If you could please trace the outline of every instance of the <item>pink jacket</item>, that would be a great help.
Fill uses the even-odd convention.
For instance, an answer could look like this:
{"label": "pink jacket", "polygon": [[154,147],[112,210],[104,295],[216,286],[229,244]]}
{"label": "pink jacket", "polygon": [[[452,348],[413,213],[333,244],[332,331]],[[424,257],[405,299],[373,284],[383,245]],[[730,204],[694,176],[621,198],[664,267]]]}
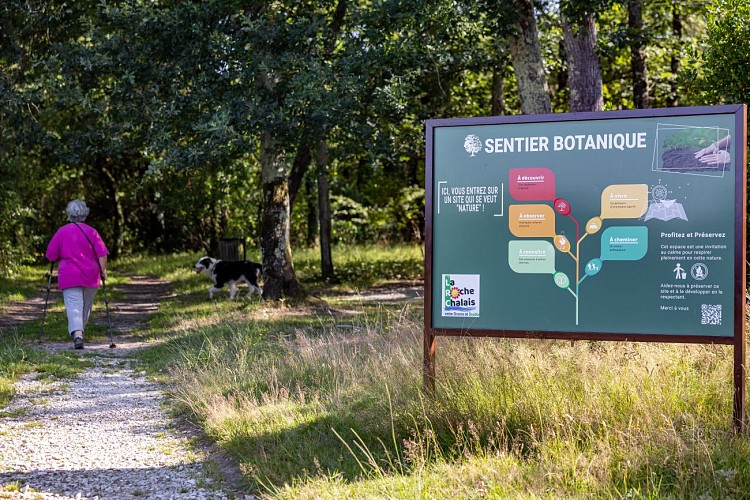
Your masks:
{"label": "pink jacket", "polygon": [[[73,222],[60,227],[51,240],[46,251],[46,258],[51,261],[59,261],[58,270],[58,282],[60,290],[79,286],[97,288],[100,283],[100,270],[97,258],[110,254],[97,231],[89,225],[79,222],[77,227]],[[86,233],[91,243],[85,237],[81,229]]]}

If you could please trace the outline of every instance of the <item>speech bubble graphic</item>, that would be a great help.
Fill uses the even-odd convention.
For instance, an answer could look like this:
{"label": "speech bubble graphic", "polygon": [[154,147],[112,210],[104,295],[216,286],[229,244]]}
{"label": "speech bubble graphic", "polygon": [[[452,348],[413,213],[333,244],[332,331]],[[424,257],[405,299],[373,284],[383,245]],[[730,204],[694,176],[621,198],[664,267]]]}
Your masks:
{"label": "speech bubble graphic", "polygon": [[533,204],[527,205],[509,205],[509,226],[511,233],[518,237],[555,237],[555,213],[549,205]]}
{"label": "speech bubble graphic", "polygon": [[512,168],[509,172],[509,182],[510,186],[509,190],[512,197],[518,200],[531,201],[551,201],[555,199],[555,187],[556,183],[554,174],[550,169],[543,167],[538,167],[534,168]]}
{"label": "speech bubble graphic", "polygon": [[555,271],[555,250],[550,242],[543,240],[510,240],[508,243],[508,260],[510,268],[517,273],[528,274],[553,274]]}
{"label": "speech bubble graphic", "polygon": [[620,184],[607,186],[602,193],[601,202],[601,219],[628,218],[639,218],[646,213],[648,206],[648,197],[649,189],[647,184]]}
{"label": "speech bubble graphic", "polygon": [[648,228],[644,226],[617,226],[608,228],[602,233],[601,240],[601,261],[630,261],[639,260],[646,255],[648,248]]}

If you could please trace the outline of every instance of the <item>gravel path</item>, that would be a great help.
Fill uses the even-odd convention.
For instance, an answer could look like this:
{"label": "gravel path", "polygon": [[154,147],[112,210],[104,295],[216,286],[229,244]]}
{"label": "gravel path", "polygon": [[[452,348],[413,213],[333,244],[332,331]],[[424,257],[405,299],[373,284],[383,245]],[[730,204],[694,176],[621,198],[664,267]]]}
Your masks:
{"label": "gravel path", "polygon": [[[149,315],[157,311],[159,300],[171,294],[168,284],[142,276],[132,276],[129,282],[117,290],[125,298],[110,303],[117,348],[109,349],[107,340],[87,343],[82,353],[94,365],[74,379],[51,382],[39,379],[33,374],[25,376],[16,385],[16,396],[10,406],[0,410],[0,498],[41,499],[220,499],[242,497],[231,486],[237,483],[237,468],[219,453],[207,454],[191,437],[191,432],[178,430],[165,412],[165,397],[159,386],[146,378],[144,373],[135,372],[127,356],[134,351],[154,344],[136,335],[146,326]],[[342,299],[354,301],[421,301],[421,283],[401,283],[345,295]],[[43,300],[33,304],[9,308],[0,324],[0,332],[22,322],[40,318]],[[71,342],[45,342],[40,348],[53,352],[71,349]],[[102,311],[95,310],[92,321],[106,326]]]}
{"label": "gravel path", "polygon": [[[107,342],[87,344],[83,353],[93,365],[76,378],[52,382],[40,379],[34,374],[24,376],[16,385],[16,396],[10,405],[0,411],[0,498],[43,499],[224,499],[234,496],[222,491],[219,476],[224,466],[210,458],[188,432],[177,429],[165,411],[165,397],[159,386],[132,368],[130,360],[121,356],[144,346],[141,342],[120,333],[116,339],[119,348],[109,350]],[[70,343],[47,343],[42,347],[53,352],[71,348]],[[138,302],[149,303],[142,294]],[[129,311],[144,321],[144,315]],[[131,282],[131,286],[137,289],[137,282]]]}
{"label": "gravel path", "polygon": [[204,471],[201,451],[190,448],[187,437],[172,428],[163,408],[164,398],[156,385],[146,380],[143,374],[134,372],[126,359],[95,357],[93,367],[74,380],[49,383],[27,376],[17,384],[17,396],[11,405],[3,411],[0,427],[3,445],[0,451],[0,481],[5,490],[20,489],[11,498],[71,499],[76,498],[159,499],[180,498],[191,499],[228,498],[223,494],[211,488],[212,479]]}

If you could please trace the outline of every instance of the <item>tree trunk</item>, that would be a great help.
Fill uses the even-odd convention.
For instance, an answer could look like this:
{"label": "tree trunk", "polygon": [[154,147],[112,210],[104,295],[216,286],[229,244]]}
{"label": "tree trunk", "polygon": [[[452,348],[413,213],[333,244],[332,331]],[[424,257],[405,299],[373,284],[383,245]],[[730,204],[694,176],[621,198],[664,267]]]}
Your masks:
{"label": "tree trunk", "polygon": [[565,47],[568,58],[568,79],[570,91],[570,112],[601,111],[603,107],[602,76],[598,55],[596,49],[596,37],[597,33],[594,15],[591,11],[584,14],[574,24],[561,12],[561,17]]}
{"label": "tree trunk", "polygon": [[680,58],[682,47],[682,36],[683,32],[682,17],[679,11],[679,7],[674,6],[672,12],[672,36],[674,43],[672,51],[670,66],[671,71],[670,94],[667,98],[667,107],[675,107],[680,106],[678,92],[679,86],[677,82],[678,75],[681,69]]}
{"label": "tree trunk", "polygon": [[491,95],[491,116],[497,116],[504,115],[504,104],[505,82],[506,71],[505,66],[505,58],[500,56],[500,61],[493,67]]}
{"label": "tree trunk", "polygon": [[124,246],[124,238],[123,229],[125,224],[125,220],[121,197],[118,192],[116,179],[112,173],[107,167],[103,161],[100,165],[100,169],[106,180],[107,190],[112,201],[115,215],[113,222],[113,231],[112,240],[109,244],[110,255],[117,258]]}
{"label": "tree trunk", "polygon": [[306,243],[308,247],[315,246],[318,242],[319,234],[317,192],[317,185],[311,171],[305,177],[304,183],[305,187],[305,194],[307,213],[307,228]]}
{"label": "tree trunk", "polygon": [[[568,101],[569,99],[568,68],[566,64],[557,64],[557,69],[554,75],[554,85],[557,87],[553,89],[552,95],[555,96],[555,101],[561,103],[563,99],[565,89],[568,89]],[[556,45],[556,57],[561,61],[566,60],[566,54],[564,42],[561,38]]]}
{"label": "tree trunk", "polygon": [[210,253],[216,255],[220,253],[220,215],[220,189],[215,182],[211,184],[210,201],[210,217],[209,226],[210,230],[209,243]]}
{"label": "tree trunk", "polygon": [[311,156],[310,149],[301,143],[292,166],[292,169],[289,175],[289,187],[290,215],[293,211],[295,202],[305,174],[312,160]]}
{"label": "tree trunk", "polygon": [[645,109],[650,107],[649,103],[648,88],[646,70],[646,57],[644,47],[644,40],[642,10],[642,0],[628,0],[628,24],[630,37],[631,61],[631,68],[633,84],[633,98],[635,109]]}
{"label": "tree trunk", "polygon": [[508,45],[519,90],[522,112],[526,114],[551,113],[551,106],[538,36],[536,20],[532,0],[513,0],[519,17],[516,35],[508,36]]}
{"label": "tree trunk", "polygon": [[261,245],[264,280],[264,297],[274,300],[286,297],[302,297],[305,293],[296,276],[293,266],[290,242],[290,222],[288,185],[283,157],[275,139],[268,133],[261,133],[260,160],[262,171],[263,203],[263,213],[261,225]]}
{"label": "tree trunk", "polygon": [[320,235],[321,269],[322,277],[324,281],[335,281],[335,276],[332,257],[331,239],[332,235],[331,220],[330,196],[327,172],[329,160],[326,141],[322,141],[319,147],[316,159],[318,170],[318,196]]}

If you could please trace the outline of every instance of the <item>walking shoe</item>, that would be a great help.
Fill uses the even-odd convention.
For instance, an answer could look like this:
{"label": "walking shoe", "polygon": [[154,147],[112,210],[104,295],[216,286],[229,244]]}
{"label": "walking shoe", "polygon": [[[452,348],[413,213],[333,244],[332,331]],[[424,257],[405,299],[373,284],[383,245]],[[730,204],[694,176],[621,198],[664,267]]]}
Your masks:
{"label": "walking shoe", "polygon": [[74,349],[83,349],[84,347],[84,343],[83,339],[84,338],[78,337],[74,339]]}

